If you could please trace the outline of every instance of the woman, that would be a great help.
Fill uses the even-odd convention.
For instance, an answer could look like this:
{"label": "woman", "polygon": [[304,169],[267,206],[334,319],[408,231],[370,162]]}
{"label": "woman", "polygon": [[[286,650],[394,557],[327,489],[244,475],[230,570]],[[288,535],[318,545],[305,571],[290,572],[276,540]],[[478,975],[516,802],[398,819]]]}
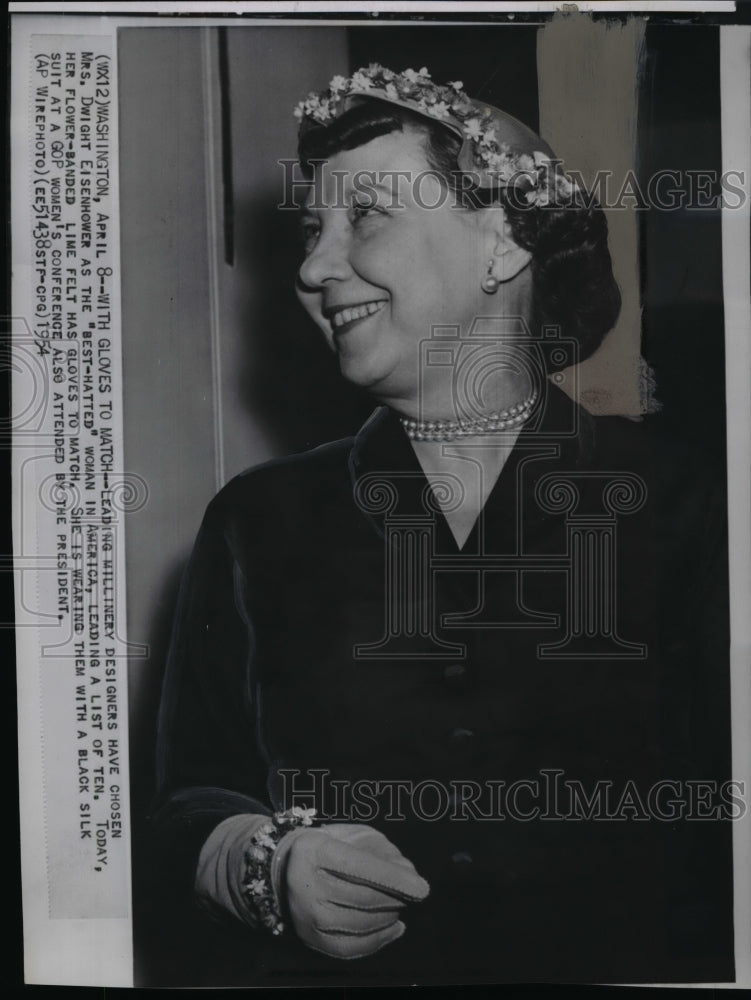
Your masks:
{"label": "woman", "polygon": [[313,982],[484,978],[501,980],[722,978],[726,925],[715,880],[698,859],[727,850],[727,830],[717,822],[696,833],[657,795],[645,805],[648,791],[664,779],[722,774],[722,756],[706,734],[726,703],[723,683],[707,683],[717,593],[711,558],[722,551],[722,503],[693,460],[692,518],[701,519],[703,538],[689,552],[669,516],[676,499],[661,444],[633,422],[592,418],[556,388],[548,375],[591,354],[616,320],[620,299],[610,265],[605,218],[566,178],[545,142],[506,113],[468,98],[459,82],[436,86],[426,69],[398,74],[374,65],[301,102],[300,159],[312,186],[301,215],[305,252],[297,283],[299,298],[334,351],[344,377],[369,391],[380,405],[357,436],[256,468],[227,484],[207,512],[182,589],[159,723],[160,796],[153,815],[159,840],[179,882],[205,910],[229,922],[249,978],[298,974]]}

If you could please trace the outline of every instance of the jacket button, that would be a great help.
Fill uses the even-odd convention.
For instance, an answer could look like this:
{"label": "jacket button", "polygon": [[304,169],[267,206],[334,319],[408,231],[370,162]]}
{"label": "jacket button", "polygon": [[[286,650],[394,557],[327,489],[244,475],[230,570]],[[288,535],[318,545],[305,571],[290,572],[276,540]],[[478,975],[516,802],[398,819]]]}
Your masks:
{"label": "jacket button", "polygon": [[478,873],[474,871],[473,857],[469,852],[460,850],[455,852],[450,855],[450,862],[449,877],[452,884],[459,890],[466,890],[472,887]]}
{"label": "jacket button", "polygon": [[474,735],[473,731],[465,728],[457,727],[450,732],[448,737],[450,745],[459,749],[465,749],[472,739]]}
{"label": "jacket button", "polygon": [[465,686],[467,672],[466,667],[460,663],[448,665],[443,669],[443,677],[447,684],[453,688],[457,689]]}

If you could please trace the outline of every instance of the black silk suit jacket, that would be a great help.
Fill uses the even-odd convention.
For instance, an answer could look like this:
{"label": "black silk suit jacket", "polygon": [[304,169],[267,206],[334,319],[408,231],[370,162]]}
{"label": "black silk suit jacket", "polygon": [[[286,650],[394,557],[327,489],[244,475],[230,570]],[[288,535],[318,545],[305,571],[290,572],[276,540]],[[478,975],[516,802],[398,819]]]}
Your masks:
{"label": "black silk suit jacket", "polygon": [[[357,436],[254,469],[230,482],[209,506],[184,579],[164,687],[158,746],[160,790],[151,818],[176,910],[192,983],[321,983],[521,981],[720,981],[732,977],[732,886],[728,794],[719,784],[730,778],[725,517],[724,483],[700,460],[649,423],[591,417],[551,385],[535,419],[523,431],[462,551],[435,507],[415,455],[394,414],[378,409]],[[312,805],[331,820],[368,821],[397,845],[432,886],[428,900],[407,908],[405,936],[372,957],[343,963],[312,952],[289,934],[277,940],[233,922],[215,926],[188,902],[199,849],[214,825],[237,812],[267,812],[297,803]],[[709,820],[687,820],[679,811],[697,809],[697,795]]]}

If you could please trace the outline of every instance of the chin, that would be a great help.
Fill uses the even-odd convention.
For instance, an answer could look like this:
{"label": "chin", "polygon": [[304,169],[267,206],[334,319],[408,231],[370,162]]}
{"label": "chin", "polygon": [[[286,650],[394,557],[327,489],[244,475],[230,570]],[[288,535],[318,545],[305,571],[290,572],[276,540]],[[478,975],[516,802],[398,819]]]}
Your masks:
{"label": "chin", "polygon": [[403,389],[398,385],[401,380],[397,378],[393,367],[384,362],[384,359],[346,359],[340,358],[340,370],[342,375],[346,380],[380,399],[394,398],[403,395]]}
{"label": "chin", "polygon": [[383,374],[374,366],[356,362],[340,362],[340,371],[343,377],[350,383],[368,391],[375,390],[383,380]]}

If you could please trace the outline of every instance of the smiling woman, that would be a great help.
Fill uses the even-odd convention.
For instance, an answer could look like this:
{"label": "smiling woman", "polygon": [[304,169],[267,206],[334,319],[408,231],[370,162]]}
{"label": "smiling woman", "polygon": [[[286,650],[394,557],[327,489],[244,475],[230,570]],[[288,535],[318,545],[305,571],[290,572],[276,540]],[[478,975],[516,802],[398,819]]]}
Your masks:
{"label": "smiling woman", "polygon": [[[312,187],[300,216],[304,245],[296,292],[337,359],[343,378],[367,390],[380,405],[356,436],[261,466],[231,481],[210,504],[183,583],[161,707],[159,742],[160,793],[152,814],[157,837],[181,890],[222,921],[245,960],[248,982],[340,982],[344,958],[350,983],[484,980],[719,981],[728,975],[726,871],[704,862],[727,851],[729,814],[723,755],[697,732],[697,717],[724,712],[724,683],[707,684],[708,669],[724,641],[715,631],[722,576],[723,497],[710,470],[647,427],[617,418],[594,418],[554,386],[554,373],[591,355],[614,323],[620,310],[602,211],[569,179],[543,139],[504,112],[467,96],[460,82],[436,85],[426,68],[398,73],[375,64],[333,82],[300,104],[300,161]],[[676,797],[697,774],[707,783],[715,823],[696,827],[688,800],[668,824],[653,791],[667,780]],[[674,517],[681,479],[669,470],[676,461],[694,478],[681,520]]]}
{"label": "smiling woman", "polygon": [[[441,198],[442,180],[435,172],[430,173],[424,148],[425,132],[408,126],[333,155],[324,171],[323,197],[335,201],[337,181],[344,180],[343,192],[351,204],[318,210],[314,226],[306,226],[306,258],[299,272],[298,295],[337,353],[344,377],[370,390],[379,400],[410,417],[418,415],[419,403],[435,418],[443,416],[452,401],[435,397],[431,386],[423,382],[423,397],[419,399],[419,346],[434,326],[454,326],[468,330],[487,302],[480,280],[491,259],[501,285],[502,315],[523,315],[529,311],[530,283],[527,276],[514,281],[530,260],[529,252],[515,245],[500,207],[471,212]],[[374,187],[375,199],[358,194],[356,179],[371,172],[377,176],[390,174],[413,179],[398,192]],[[365,314],[357,317],[344,310],[363,307]],[[379,303],[378,314],[367,312],[367,303]]]}

